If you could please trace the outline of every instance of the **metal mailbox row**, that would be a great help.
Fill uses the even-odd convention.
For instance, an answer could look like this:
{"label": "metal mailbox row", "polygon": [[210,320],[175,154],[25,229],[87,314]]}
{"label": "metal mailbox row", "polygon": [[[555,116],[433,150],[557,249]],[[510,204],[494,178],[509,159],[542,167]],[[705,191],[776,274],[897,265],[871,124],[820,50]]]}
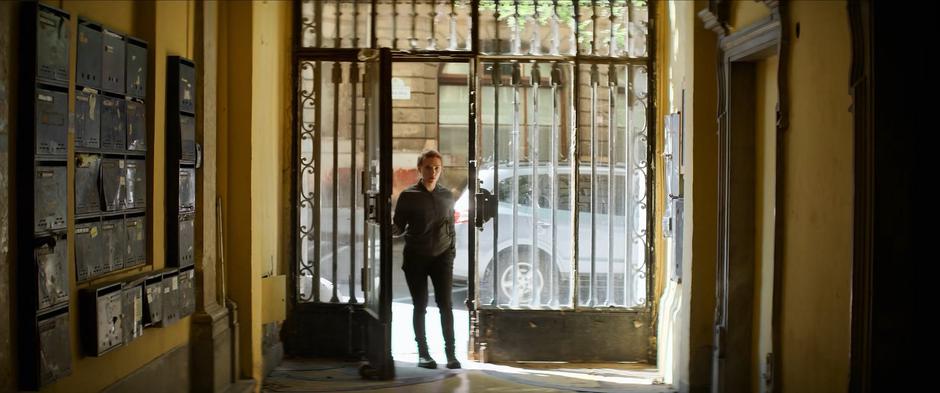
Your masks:
{"label": "metal mailbox row", "polygon": [[144,328],[169,326],[195,311],[194,268],[190,266],[182,269],[171,268],[132,278],[124,281],[109,283],[81,290],[79,298],[82,352],[89,356],[101,356],[144,335]]}
{"label": "metal mailbox row", "polygon": [[75,217],[96,216],[106,212],[116,212],[128,210],[144,210],[147,206],[147,172],[146,161],[142,159],[128,159],[111,157],[94,154],[76,154],[75,177]]}

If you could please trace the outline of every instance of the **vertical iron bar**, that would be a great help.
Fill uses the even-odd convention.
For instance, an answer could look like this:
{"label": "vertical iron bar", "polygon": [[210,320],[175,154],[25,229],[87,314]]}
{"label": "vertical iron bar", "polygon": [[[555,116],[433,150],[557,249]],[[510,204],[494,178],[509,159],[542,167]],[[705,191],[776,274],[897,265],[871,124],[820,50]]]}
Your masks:
{"label": "vertical iron bar", "polygon": [[431,11],[429,14],[430,18],[429,22],[430,26],[430,36],[428,39],[428,50],[437,50],[436,27],[436,19],[438,15],[437,9],[437,5],[435,0],[431,0]]}
{"label": "vertical iron bar", "polygon": [[[364,210],[363,223],[363,266],[362,273],[364,298],[363,303],[368,305],[372,301],[370,297],[375,295],[372,290],[372,264],[370,264],[374,257],[373,244],[374,231],[370,223],[370,211],[372,202],[370,196],[372,189],[371,165],[373,152],[371,148],[371,112],[372,98],[374,87],[372,74],[374,65],[367,62],[365,66],[365,73],[363,82],[364,110],[364,131],[363,136],[364,156],[361,183]],[[373,13],[377,12],[373,7]]]}
{"label": "vertical iron bar", "polygon": [[342,48],[341,27],[342,22],[341,19],[342,13],[341,8],[341,4],[342,0],[336,0],[336,9],[334,13],[335,17],[335,27],[334,48]]}
{"label": "vertical iron bar", "polygon": [[609,49],[608,56],[612,57],[616,57],[617,55],[616,29],[615,30],[616,22],[616,15],[614,11],[614,0],[608,0],[609,16],[610,23],[609,34],[609,43],[608,45]]}
{"label": "vertical iron bar", "polygon": [[500,11],[499,13],[501,0],[494,0],[495,6],[494,15],[493,13],[494,21],[494,38],[495,48],[491,53],[497,54],[501,54],[500,29],[499,23]]}
{"label": "vertical iron bar", "polygon": [[634,5],[633,1],[629,1],[626,8],[626,18],[625,25],[627,30],[626,37],[627,51],[627,55],[632,57],[634,52],[633,43],[631,39],[632,33],[631,25],[634,12]]}
{"label": "vertical iron bar", "polygon": [[[532,91],[533,119],[529,131],[531,133],[530,154],[531,177],[532,225],[532,246],[531,264],[533,291],[531,304],[539,305],[541,292],[536,283],[544,285],[544,278],[541,272],[541,267],[539,261],[540,249],[538,239],[538,231],[540,224],[539,174],[537,169],[539,168],[539,95],[540,77],[539,64],[534,61],[531,65],[530,87]],[[537,277],[542,277],[542,281],[536,282]],[[551,274],[551,268],[548,273]]]}
{"label": "vertical iron bar", "polygon": [[409,47],[413,50],[417,49],[417,42],[418,42],[416,30],[417,16],[418,16],[417,9],[417,0],[412,0],[411,9],[412,7],[412,12],[410,13],[411,21],[411,35],[409,38]]}
{"label": "vertical iron bar", "polygon": [[[296,82],[300,79],[296,77],[301,68],[297,66],[299,63],[297,53],[299,49],[303,47],[304,37],[307,30],[304,21],[304,5],[307,1],[302,0],[300,1],[294,1],[292,9],[293,13],[292,18],[293,33],[291,38],[292,56],[293,63],[292,68],[296,71],[292,77],[293,87],[298,93],[301,85]],[[296,104],[294,106],[295,115],[298,114]],[[300,120],[299,116],[294,120]],[[297,102],[300,102],[299,96]]]}
{"label": "vertical iron bar", "polygon": [[[359,48],[359,38],[358,34],[359,16],[360,15],[359,8],[359,1],[355,1],[353,4],[353,29],[352,48]],[[355,175],[352,177],[355,178]]]}
{"label": "vertical iron bar", "polygon": [[551,253],[552,271],[549,277],[549,294],[548,305],[552,307],[557,306],[558,302],[555,286],[555,278],[554,269],[557,265],[558,252],[557,245],[557,222],[558,198],[557,185],[558,169],[558,135],[560,124],[561,96],[561,70],[558,63],[554,63],[551,75],[551,82],[553,102],[552,130],[551,135],[551,174],[550,178],[551,188],[551,235],[552,239],[551,246]]}
{"label": "vertical iron bar", "polygon": [[[472,160],[469,165],[468,188],[471,192],[469,196],[471,200],[469,204],[472,214],[469,222],[476,223],[476,214],[481,214],[476,209],[476,195],[478,191],[478,179],[479,161],[477,144],[481,138],[478,138],[480,128],[477,121],[477,91],[481,88],[477,76],[478,63],[475,59],[468,62],[469,68],[467,84],[469,90],[468,113],[468,128],[469,132],[468,149],[468,156]],[[479,262],[477,256],[478,245],[477,232],[475,228],[468,225],[468,242],[470,249],[468,253],[468,293],[466,303],[467,308],[470,314],[470,337],[471,341],[470,350],[475,351],[472,341],[475,337],[476,327],[474,323],[477,303],[477,271]]]}
{"label": "vertical iron bar", "polygon": [[598,17],[596,0],[591,0],[591,11],[592,13],[591,18],[592,30],[591,45],[591,49],[590,53],[593,57],[597,55],[596,47],[597,49],[598,28],[597,19]]}
{"label": "vertical iron bar", "polygon": [[624,306],[632,304],[629,300],[633,297],[633,271],[632,273],[634,235],[633,224],[633,212],[634,208],[632,205],[635,199],[632,179],[634,175],[632,151],[633,137],[631,130],[631,115],[630,106],[633,99],[632,78],[632,66],[625,66],[626,82],[626,95],[624,104],[625,116],[625,172],[625,200],[624,202],[625,216],[624,220],[625,232],[628,236],[625,252],[625,281]]}
{"label": "vertical iron bar", "polygon": [[590,120],[591,138],[590,142],[591,150],[590,167],[591,165],[590,198],[590,215],[591,219],[590,262],[591,267],[589,288],[590,290],[588,306],[594,306],[597,302],[596,296],[597,288],[597,273],[596,269],[597,255],[597,224],[596,220],[597,200],[597,180],[596,165],[597,143],[597,90],[599,83],[598,69],[596,64],[591,64],[591,71],[590,79],[591,89],[591,116]]}
{"label": "vertical iron bar", "polygon": [[514,8],[514,13],[512,19],[512,23],[515,25],[513,29],[512,45],[511,52],[513,54],[521,54],[521,31],[519,20],[521,15],[519,11],[519,5],[520,0],[513,0]]}
{"label": "vertical iron bar", "polygon": [[449,29],[448,50],[452,50],[452,51],[457,49],[457,21],[456,4],[456,0],[451,0],[451,11],[449,14]]}
{"label": "vertical iron bar", "polygon": [[[501,77],[500,62],[494,62],[492,66],[492,80],[494,88],[494,122],[493,143],[494,155],[493,196],[497,199],[496,203],[498,204],[500,179],[499,178],[499,106],[499,89],[502,84]],[[493,257],[492,255],[493,296],[490,304],[494,306],[498,304],[499,286],[498,278],[499,274],[498,242],[499,222],[499,212],[497,207],[497,212],[493,218]]]}
{"label": "vertical iron bar", "polygon": [[550,24],[551,43],[551,47],[549,53],[552,55],[559,55],[560,51],[560,45],[559,28],[560,18],[558,12],[558,0],[552,0],[552,14]]}
{"label": "vertical iron bar", "polygon": [[[314,35],[315,33],[315,42],[316,48],[322,48],[323,42],[322,43],[323,17],[323,3],[318,1],[314,2],[315,24]],[[319,67],[316,68],[319,69]]]}
{"label": "vertical iron bar", "polygon": [[370,32],[370,45],[369,47],[374,49],[378,47],[376,29],[377,31],[378,11],[378,0],[371,0],[370,20],[370,24],[369,28]]}
{"label": "vertical iron bar", "polygon": [[479,32],[479,0],[470,0],[471,5],[470,14],[470,36],[466,44],[466,49],[471,50],[474,56],[478,55],[480,51]]}
{"label": "vertical iron bar", "polygon": [[623,33],[624,41],[620,50],[622,52],[622,56],[629,56],[629,34],[630,30],[629,19],[629,0],[624,0],[622,3],[621,14],[620,21],[621,29],[623,29]]}
{"label": "vertical iron bar", "polygon": [[397,0],[392,0],[392,39],[391,43],[392,49],[398,49],[397,23],[398,19],[398,4]]}
{"label": "vertical iron bar", "polygon": [[[478,96],[483,89],[482,78],[477,77],[478,73],[485,73],[485,66],[479,60],[477,56],[478,52],[479,30],[477,26],[479,15],[478,0],[471,0],[470,15],[470,35],[467,40],[466,46],[473,51],[474,56],[470,63],[471,72],[467,83],[475,89],[471,92],[469,128],[474,132],[470,147],[470,156],[473,160],[469,178],[471,190],[480,190],[481,182],[478,176],[482,160],[481,154],[484,150],[483,123],[482,118],[477,122],[477,113],[481,113],[482,96]],[[476,237],[477,232],[470,228],[470,266],[468,266],[469,281],[468,298],[468,308],[470,312],[471,338],[478,329],[478,319],[475,308],[483,303],[479,294],[481,289],[478,284],[482,277],[477,274],[480,265],[479,244],[481,239]],[[471,203],[470,208],[473,213],[473,219],[475,223],[476,215],[483,213],[476,210],[476,203]],[[476,202],[475,195],[471,195],[472,201]],[[472,346],[471,351],[475,352],[476,348]]]}
{"label": "vertical iron bar", "polygon": [[341,63],[334,61],[332,72],[333,94],[333,122],[334,132],[332,148],[333,166],[332,187],[332,221],[331,225],[332,235],[332,286],[333,284],[331,303],[335,303],[339,302],[338,293],[338,211],[337,207],[338,203],[338,177],[336,173],[338,170],[338,150],[339,128],[339,91],[342,80],[342,74]]}
{"label": "vertical iron bar", "polygon": [[356,189],[357,169],[357,111],[357,85],[359,82],[359,69],[357,61],[350,64],[350,84],[351,90],[350,95],[352,108],[351,109],[350,127],[351,137],[350,184],[351,205],[350,208],[350,253],[349,292],[350,296],[349,303],[353,304],[358,302],[355,292],[356,284],[356,248],[357,244],[356,233],[356,227],[357,195]]}
{"label": "vertical iron bar", "polygon": [[538,24],[539,16],[539,5],[537,1],[533,0],[534,14],[530,18],[532,23],[526,25],[531,26],[532,30],[532,37],[530,42],[529,53],[533,55],[541,55],[541,45],[540,28]]}
{"label": "vertical iron bar", "polygon": [[[580,81],[580,62],[576,57],[573,66],[572,100],[574,109],[572,123],[570,131],[569,152],[569,159],[571,163],[570,196],[571,228],[573,228],[571,251],[571,268],[573,276],[570,296],[573,308],[579,308],[580,284],[580,234],[579,226],[580,216],[578,209],[580,182],[580,101],[581,88]],[[580,33],[579,18],[579,2],[572,0],[573,10],[573,26],[571,34],[571,41],[573,53],[580,54],[580,44],[575,37]]]}
{"label": "vertical iron bar", "polygon": [[320,302],[319,289],[321,275],[320,270],[321,256],[322,252],[321,247],[321,211],[322,207],[321,194],[322,141],[322,69],[322,62],[316,61],[314,69],[314,114],[315,120],[313,142],[314,168],[314,207],[313,211],[314,227],[311,232],[315,234],[313,239],[314,249],[314,254],[311,260],[313,267],[313,273],[311,289],[314,302]]}
{"label": "vertical iron bar", "polygon": [[579,0],[570,0],[573,5],[574,11],[570,21],[575,26],[569,30],[569,43],[571,47],[569,50],[569,55],[580,55],[580,43],[578,39],[581,33],[579,24],[580,18],[580,11]]}
{"label": "vertical iron bar", "polygon": [[519,153],[520,125],[520,99],[521,67],[518,62],[512,62],[511,84],[513,88],[513,113],[511,141],[511,146],[510,150],[512,165],[512,187],[511,194],[512,216],[512,282],[513,280],[512,291],[511,306],[518,306],[519,302],[518,279],[518,266],[519,262],[518,249],[518,222],[519,182],[518,175],[520,155]]}
{"label": "vertical iron bar", "polygon": [[615,183],[615,161],[614,157],[616,118],[615,103],[616,85],[617,81],[616,76],[617,71],[615,65],[610,64],[608,70],[608,163],[607,193],[608,255],[607,290],[606,305],[611,306],[613,303],[614,293],[613,289],[614,281],[614,246],[615,242],[614,231],[614,196],[613,187]]}

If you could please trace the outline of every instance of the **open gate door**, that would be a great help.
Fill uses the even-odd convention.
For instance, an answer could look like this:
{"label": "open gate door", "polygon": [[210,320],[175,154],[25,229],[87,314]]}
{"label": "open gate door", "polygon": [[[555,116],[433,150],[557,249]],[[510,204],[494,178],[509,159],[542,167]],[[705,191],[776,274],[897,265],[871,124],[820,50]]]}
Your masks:
{"label": "open gate door", "polygon": [[363,377],[389,379],[395,375],[391,352],[391,294],[392,266],[390,229],[391,221],[391,55],[388,49],[309,50],[296,59],[298,92],[297,103],[298,118],[295,148],[297,155],[297,245],[298,263],[293,266],[290,309],[284,330],[285,352],[293,356],[351,359],[367,358],[369,362],[362,370]]}
{"label": "open gate door", "polygon": [[369,362],[360,369],[363,378],[392,379],[395,374],[391,348],[392,252],[391,225],[391,144],[392,128],[391,105],[391,58],[389,49],[384,48],[379,50],[365,49],[360,51],[359,60],[364,62],[366,70],[364,88],[365,97],[366,159],[362,178],[366,204],[365,251],[366,257],[362,284],[366,294],[366,354]]}

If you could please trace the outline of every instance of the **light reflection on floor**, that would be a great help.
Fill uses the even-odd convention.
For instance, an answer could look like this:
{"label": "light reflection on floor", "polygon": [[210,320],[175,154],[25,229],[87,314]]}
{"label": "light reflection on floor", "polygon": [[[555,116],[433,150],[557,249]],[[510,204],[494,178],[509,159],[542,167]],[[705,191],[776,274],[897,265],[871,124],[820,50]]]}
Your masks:
{"label": "light reflection on floor", "polygon": [[[448,370],[442,367],[446,361],[439,312],[431,291],[425,321],[428,343],[431,354],[439,363],[439,370],[417,369],[417,353],[412,324],[412,304],[400,267],[400,260],[397,264],[393,270],[392,337],[392,352],[396,365],[397,378],[393,381],[366,381],[358,377],[358,363],[299,359],[287,360],[265,381],[263,392],[315,392],[338,391],[361,392],[373,391],[392,392],[566,392],[574,391],[608,393],[613,392],[663,393],[676,391],[671,386],[661,384],[662,377],[654,366],[632,362],[610,363],[520,362],[509,364],[478,363],[467,359],[469,330],[469,316],[463,305],[466,295],[466,286],[454,286],[454,323],[456,342],[456,355],[463,365],[463,370]],[[332,287],[321,285],[321,298],[330,296]]]}
{"label": "light reflection on floor", "polygon": [[[528,362],[505,364],[480,363],[467,360],[468,314],[467,310],[454,310],[457,355],[464,369],[456,380],[436,382],[432,385],[447,391],[476,391],[464,389],[471,386],[487,386],[487,391],[531,391],[568,391],[572,390],[602,392],[673,392],[671,386],[661,384],[662,378],[655,366],[634,362],[604,363]],[[416,345],[414,341],[412,325],[412,304],[399,301],[393,304],[393,337],[392,350],[394,359],[406,366],[414,367],[417,361]],[[428,306],[426,317],[426,332],[431,355],[442,365],[445,359],[440,323],[440,315],[437,307]],[[503,390],[497,386],[507,387],[514,386],[509,390]],[[433,296],[429,302],[433,305]]]}
{"label": "light reflection on floor", "polygon": [[[417,363],[417,350],[412,323],[413,306],[409,303],[394,302],[392,306],[393,319],[392,328],[392,352],[394,360],[413,363]],[[431,356],[441,364],[446,360],[444,350],[444,343],[440,321],[439,308],[429,306],[425,317],[426,335]],[[453,310],[454,318],[454,327],[456,340],[455,344],[457,358],[464,364],[467,360],[467,339],[469,335],[469,315],[467,310]],[[433,297],[428,301],[433,304]]]}

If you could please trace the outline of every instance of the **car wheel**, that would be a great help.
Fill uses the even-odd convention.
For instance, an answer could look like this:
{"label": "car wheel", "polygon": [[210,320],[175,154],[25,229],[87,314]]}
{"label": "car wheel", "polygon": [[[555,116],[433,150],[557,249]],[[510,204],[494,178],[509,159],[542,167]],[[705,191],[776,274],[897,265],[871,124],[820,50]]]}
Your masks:
{"label": "car wheel", "polygon": [[[530,247],[523,246],[518,248],[518,263],[516,263],[516,280],[514,285],[513,276],[512,249],[503,249],[498,255],[497,263],[499,270],[497,277],[498,286],[496,304],[501,305],[537,306],[547,304],[551,298],[552,286],[557,287],[559,280],[559,274],[558,269],[552,266],[549,255],[539,251],[538,268],[533,268]],[[481,303],[490,304],[493,300],[493,263],[490,263],[481,277],[479,291]],[[517,299],[513,299],[514,289]]]}

